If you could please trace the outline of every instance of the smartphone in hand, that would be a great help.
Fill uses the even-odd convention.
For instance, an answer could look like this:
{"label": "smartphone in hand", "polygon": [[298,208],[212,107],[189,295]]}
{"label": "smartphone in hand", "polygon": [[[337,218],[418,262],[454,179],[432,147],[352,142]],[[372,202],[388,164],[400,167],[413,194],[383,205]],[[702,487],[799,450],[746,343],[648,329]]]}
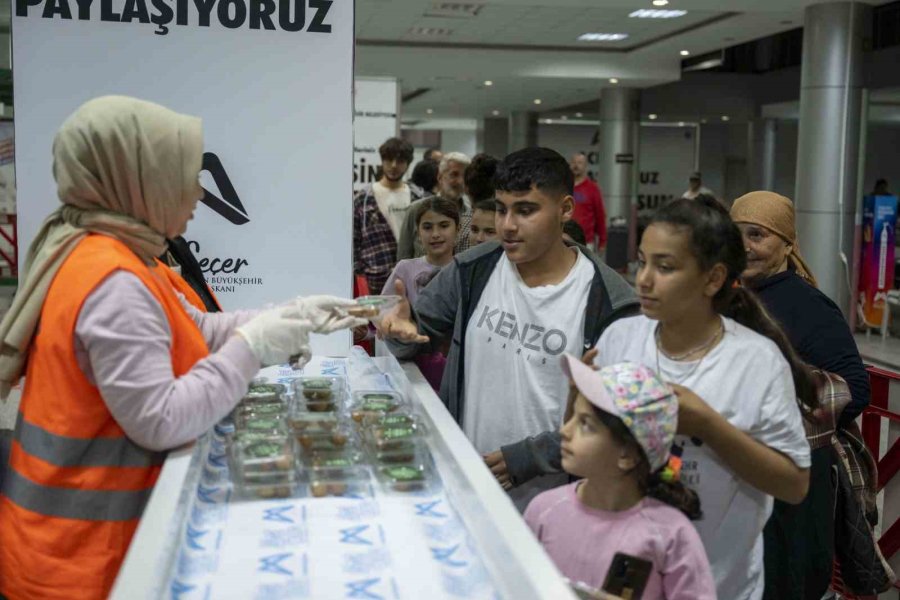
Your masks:
{"label": "smartphone in hand", "polygon": [[606,577],[602,590],[603,591],[626,600],[641,600],[644,591],[649,579],[653,566],[650,561],[623,553],[616,553]]}

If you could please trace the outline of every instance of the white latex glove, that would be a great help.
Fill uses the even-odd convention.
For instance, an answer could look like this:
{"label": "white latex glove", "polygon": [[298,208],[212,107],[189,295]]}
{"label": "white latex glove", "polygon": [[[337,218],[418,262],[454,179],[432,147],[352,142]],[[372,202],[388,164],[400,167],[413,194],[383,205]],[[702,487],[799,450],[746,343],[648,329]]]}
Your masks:
{"label": "white latex glove", "polygon": [[284,306],[294,309],[292,315],[309,322],[310,330],[316,333],[327,334],[343,329],[363,326],[369,322],[365,319],[352,316],[347,313],[346,309],[357,305],[354,300],[324,295],[299,297],[289,302]]}
{"label": "white latex glove", "polygon": [[291,304],[264,311],[235,330],[247,343],[253,353],[263,366],[285,364],[291,356],[298,356],[302,365],[310,359],[309,333],[312,327],[308,319],[297,318],[297,309]]}

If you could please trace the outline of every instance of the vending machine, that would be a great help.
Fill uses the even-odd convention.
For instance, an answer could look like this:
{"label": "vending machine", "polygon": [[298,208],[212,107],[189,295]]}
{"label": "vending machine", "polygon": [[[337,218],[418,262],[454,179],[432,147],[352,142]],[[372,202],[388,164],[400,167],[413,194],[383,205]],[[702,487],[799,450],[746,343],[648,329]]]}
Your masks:
{"label": "vending machine", "polygon": [[869,195],[864,197],[863,212],[861,258],[859,286],[859,304],[864,324],[869,327],[882,327],[885,316],[887,292],[893,288],[895,265],[895,229],[897,220],[898,198],[892,195]]}

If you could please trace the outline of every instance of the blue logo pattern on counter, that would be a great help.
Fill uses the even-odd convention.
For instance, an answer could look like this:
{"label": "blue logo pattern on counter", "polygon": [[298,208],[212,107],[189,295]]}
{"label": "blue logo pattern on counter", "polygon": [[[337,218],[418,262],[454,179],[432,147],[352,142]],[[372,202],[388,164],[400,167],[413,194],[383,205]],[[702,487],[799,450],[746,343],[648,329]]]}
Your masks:
{"label": "blue logo pattern on counter", "polygon": [[[186,518],[167,582],[168,597],[177,600],[207,600],[227,598],[262,600],[319,600],[342,599],[395,600],[432,598],[495,600],[499,596],[468,532],[438,483],[425,494],[385,495],[376,487],[365,498],[300,498],[247,501],[234,499],[226,439],[234,428],[224,422],[208,435],[195,492],[187,497]],[[269,368],[268,380],[288,384],[302,374],[346,375],[345,361],[328,359],[297,372],[287,367]],[[392,378],[386,374],[366,374],[366,389],[391,389]]]}

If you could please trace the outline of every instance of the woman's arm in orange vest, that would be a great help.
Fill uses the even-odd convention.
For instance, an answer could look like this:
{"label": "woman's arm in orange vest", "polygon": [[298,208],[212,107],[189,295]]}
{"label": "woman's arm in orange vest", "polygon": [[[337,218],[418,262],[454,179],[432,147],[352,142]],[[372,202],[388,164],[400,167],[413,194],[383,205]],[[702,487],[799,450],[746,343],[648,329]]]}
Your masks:
{"label": "woman's arm in orange vest", "polygon": [[152,450],[171,449],[195,439],[223,417],[237,404],[261,366],[241,336],[233,336],[216,352],[197,362],[190,371],[177,379],[173,374],[171,351],[172,332],[164,312],[150,292],[136,276],[120,270],[106,279],[86,300],[79,315],[74,340],[79,365],[86,376],[94,382],[113,416],[129,437],[138,444]]}

